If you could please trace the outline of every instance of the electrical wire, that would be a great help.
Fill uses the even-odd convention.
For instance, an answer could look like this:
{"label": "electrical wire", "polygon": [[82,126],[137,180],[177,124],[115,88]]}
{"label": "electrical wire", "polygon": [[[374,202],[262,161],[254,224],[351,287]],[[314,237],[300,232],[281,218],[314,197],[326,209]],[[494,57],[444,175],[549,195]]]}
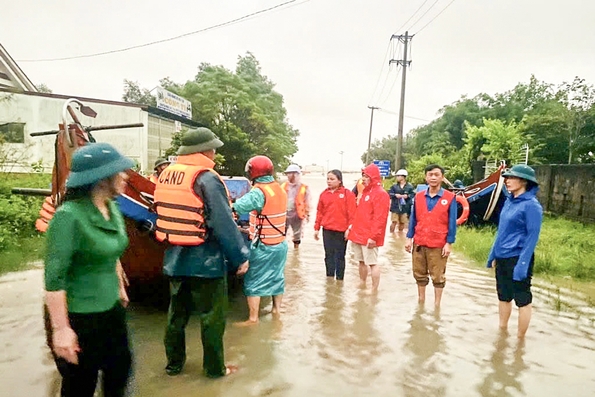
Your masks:
{"label": "electrical wire", "polygon": [[[379,92],[375,100],[373,102],[374,97],[371,98],[370,103],[373,104],[378,102],[383,96],[387,87],[387,83],[389,80],[391,73],[391,62],[387,63],[388,67],[386,75],[382,87]],[[400,44],[398,41],[395,46],[393,39],[391,39],[389,43],[389,48],[391,49],[390,56],[391,60],[394,59],[396,53],[398,53],[400,49]],[[375,91],[376,94],[379,91]],[[370,106],[375,106],[374,104]],[[386,63],[386,58],[385,61]]]}
{"label": "electrical wire", "polygon": [[455,0],[450,0],[452,1],[435,16],[427,23],[421,28],[415,33],[418,34],[426,27],[431,23],[447,9]]}
{"label": "electrical wire", "polygon": [[395,86],[399,76],[399,71],[400,71],[402,66],[400,65],[399,64],[395,73],[395,77],[392,84],[390,89],[388,93],[382,102],[380,102],[379,107],[382,107],[386,102],[389,98]]}
{"label": "electrical wire", "polygon": [[410,26],[407,30],[411,30],[429,11],[436,5],[439,0],[435,0],[427,10],[411,25]]}
{"label": "electrical wire", "polygon": [[396,34],[397,33],[403,29],[412,18],[418,13],[429,0],[424,0],[424,1],[421,5],[407,20],[400,28],[396,30]]}
{"label": "electrical wire", "polygon": [[[375,86],[369,101],[369,103],[372,103],[372,99],[373,100],[378,88],[384,69],[387,64],[386,62],[387,62],[388,57],[391,47],[391,41],[389,40],[386,51],[384,59],[382,63],[382,66],[379,72],[378,78]],[[386,84],[386,80],[385,79],[384,85]],[[390,68],[389,66],[389,70],[390,72]],[[388,74],[387,72],[387,76],[388,78]]]}
{"label": "electrical wire", "polygon": [[[298,0],[290,0],[268,8],[259,10],[231,20],[194,31],[171,37],[146,43],[123,48],[114,50],[82,55],[56,58],[36,59],[30,59],[20,60],[17,62],[48,62],[69,60],[94,57],[123,52],[175,40],[200,33],[235,24],[264,13],[274,10],[295,2]],[[305,0],[298,4],[302,4],[310,0]]]}
{"label": "electrical wire", "polygon": [[[398,116],[399,114],[399,113],[395,111],[389,110],[382,108],[378,108],[379,111],[394,115]],[[425,119],[411,116],[405,115],[403,116],[406,118],[422,121],[427,122],[429,122],[430,120]]]}

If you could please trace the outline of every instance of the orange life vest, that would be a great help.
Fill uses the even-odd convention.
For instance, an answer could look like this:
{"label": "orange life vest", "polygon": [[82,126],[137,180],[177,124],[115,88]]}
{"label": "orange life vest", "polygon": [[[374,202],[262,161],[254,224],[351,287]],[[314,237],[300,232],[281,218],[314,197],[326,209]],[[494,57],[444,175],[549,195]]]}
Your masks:
{"label": "orange life vest", "polygon": [[362,178],[360,178],[357,182],[356,187],[357,191],[356,204],[359,204],[359,202],[362,196],[365,186],[364,186]]}
{"label": "orange life vest", "polygon": [[218,174],[212,169],[215,163],[199,152],[194,154],[179,156],[176,163],[167,167],[159,176],[154,193],[155,206],[158,216],[156,224],[156,238],[160,241],[167,241],[173,245],[196,246],[204,243],[206,236],[206,226],[204,216],[204,204],[201,198],[194,192],[194,184],[198,176],[204,172],[212,172],[220,178]]}
{"label": "orange life vest", "polygon": [[257,239],[267,245],[275,245],[285,241],[286,217],[287,197],[286,193],[276,181],[270,183],[255,183],[254,188],[260,189],[264,195],[265,199],[265,204],[260,212],[254,211],[250,212],[250,235],[253,240]]}
{"label": "orange life vest", "polygon": [[149,180],[154,183],[157,184],[158,180],[157,174],[153,173],[149,176]]}
{"label": "orange life vest", "polygon": [[[306,195],[308,186],[302,183],[295,198],[294,202],[297,214],[299,219],[305,219],[309,214],[309,209],[306,204]],[[281,184],[282,190],[283,188],[287,194],[290,186],[286,181]]]}

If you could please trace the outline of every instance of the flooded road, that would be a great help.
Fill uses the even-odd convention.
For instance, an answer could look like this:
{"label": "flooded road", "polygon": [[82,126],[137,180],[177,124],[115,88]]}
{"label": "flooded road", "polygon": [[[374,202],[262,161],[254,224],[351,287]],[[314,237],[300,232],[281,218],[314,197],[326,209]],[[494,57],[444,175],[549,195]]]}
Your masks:
{"label": "flooded road", "polygon": [[[433,309],[433,288],[429,287],[425,308],[417,304],[415,283],[412,277],[410,255],[404,251],[404,235],[389,236],[380,251],[381,281],[378,295],[359,287],[357,263],[348,260],[344,282],[326,281],[322,241],[314,242],[311,222],[299,251],[290,248],[286,270],[287,285],[283,313],[279,321],[264,313],[259,325],[251,328],[234,328],[232,322],[245,319],[248,310],[241,296],[232,297],[226,338],[226,361],[241,366],[238,373],[224,379],[210,380],[201,375],[202,357],[198,320],[194,317],[187,330],[188,360],[181,376],[169,377],[164,373],[165,360],[162,342],[167,314],[138,305],[130,308],[130,326],[136,361],[134,394],[140,396],[312,396],[591,396],[595,395],[595,311],[578,296],[545,285],[534,288],[534,315],[526,340],[521,344],[516,337],[516,308],[510,322],[510,335],[498,331],[497,300],[493,275],[486,270],[467,266],[463,257],[455,251],[448,264],[446,286],[440,311]],[[45,346],[41,315],[42,271],[35,270],[7,275],[0,280],[0,396],[54,396],[59,380]],[[325,186],[324,176],[305,178],[313,188],[316,199]]]}

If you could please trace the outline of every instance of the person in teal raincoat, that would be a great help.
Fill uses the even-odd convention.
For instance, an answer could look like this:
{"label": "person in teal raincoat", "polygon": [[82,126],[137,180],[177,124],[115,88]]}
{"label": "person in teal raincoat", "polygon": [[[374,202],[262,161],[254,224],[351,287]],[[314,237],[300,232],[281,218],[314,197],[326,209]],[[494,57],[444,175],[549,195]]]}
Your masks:
{"label": "person in teal raincoat", "polygon": [[285,192],[273,177],[273,164],[267,156],[255,156],[246,163],[246,171],[253,183],[253,189],[236,201],[233,205],[234,211],[239,214],[250,213],[250,234],[252,239],[249,259],[250,267],[244,278],[244,292],[247,298],[249,310],[249,320],[236,324],[241,326],[257,324],[259,320],[260,299],[264,296],[272,296],[273,302],[272,314],[277,316],[280,312],[282,299],[285,288],[284,272],[288,248],[285,238],[285,231],[287,196]]}

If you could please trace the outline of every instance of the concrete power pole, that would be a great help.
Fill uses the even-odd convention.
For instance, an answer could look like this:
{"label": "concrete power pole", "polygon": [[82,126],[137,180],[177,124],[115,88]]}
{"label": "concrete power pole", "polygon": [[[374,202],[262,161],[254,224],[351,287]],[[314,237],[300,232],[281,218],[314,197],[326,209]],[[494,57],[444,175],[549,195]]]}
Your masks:
{"label": "concrete power pole", "polygon": [[402,66],[402,75],[401,92],[399,116],[398,132],[395,163],[395,170],[402,168],[403,162],[402,158],[403,136],[404,109],[405,99],[406,73],[407,68],[412,62],[407,60],[408,50],[408,45],[413,37],[408,35],[408,31],[403,35],[393,35],[390,40],[397,39],[404,44],[403,60],[390,60],[388,64],[395,63]]}
{"label": "concrete power pole", "polygon": [[370,106],[367,107],[372,110],[371,111],[370,127],[369,131],[368,148],[367,148],[365,164],[366,166],[370,163],[368,163],[369,159],[369,153],[371,146],[372,127],[373,123],[373,117],[374,111],[375,109],[379,109],[378,107]]}

